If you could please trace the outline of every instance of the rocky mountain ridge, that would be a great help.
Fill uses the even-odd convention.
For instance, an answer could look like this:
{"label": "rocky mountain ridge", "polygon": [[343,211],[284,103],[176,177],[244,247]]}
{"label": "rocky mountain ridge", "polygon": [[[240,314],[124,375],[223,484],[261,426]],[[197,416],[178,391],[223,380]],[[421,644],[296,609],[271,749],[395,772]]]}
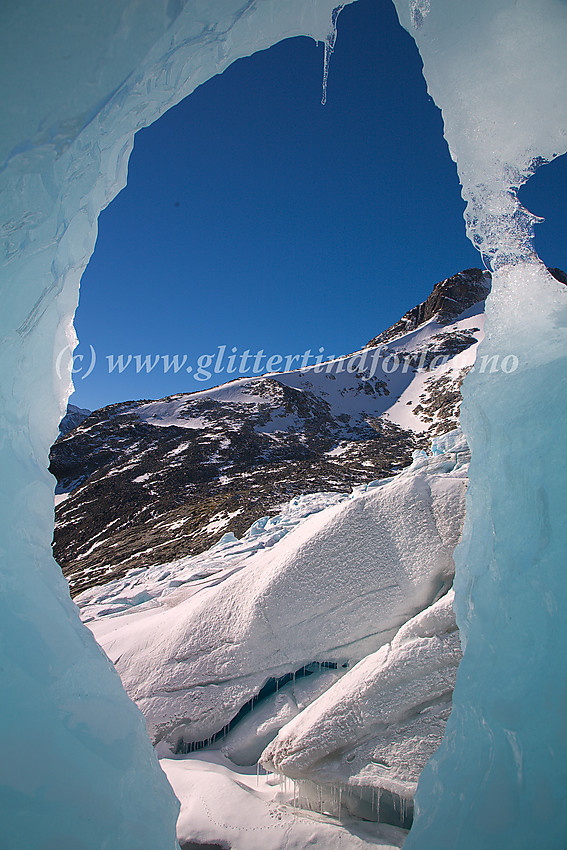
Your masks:
{"label": "rocky mountain ridge", "polygon": [[210,390],[172,396],[158,401],[123,402],[92,412],[56,441],[51,454],[51,470],[58,480],[54,552],[74,593],[121,576],[134,567],[146,567],[204,551],[229,531],[240,537],[261,514],[276,514],[281,504],[300,494],[348,491],[355,485],[386,477],[408,464],[414,451],[457,425],[462,379],[475,360],[476,346],[482,335],[483,304],[490,287],[490,273],[471,268],[437,284],[428,299],[353,355],[301,370],[238,379]]}

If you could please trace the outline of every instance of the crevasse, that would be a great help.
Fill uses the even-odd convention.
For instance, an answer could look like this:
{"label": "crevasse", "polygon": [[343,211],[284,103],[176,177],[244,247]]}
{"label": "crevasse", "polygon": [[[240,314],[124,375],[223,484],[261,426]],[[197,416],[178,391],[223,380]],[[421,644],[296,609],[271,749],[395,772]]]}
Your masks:
{"label": "crevasse", "polygon": [[[137,0],[105,0],[89,6],[66,0],[22,0],[4,13],[0,54],[9,75],[0,118],[0,230],[2,249],[0,336],[2,583],[2,835],[7,846],[52,848],[173,849],[176,806],[153,755],[140,716],[124,695],[117,676],[80,622],[50,551],[53,520],[53,485],[47,473],[47,455],[70,390],[69,357],[59,356],[74,345],[73,319],[80,277],[95,244],[97,216],[124,184],[133,135],[230,62],[294,34],[327,39],[335,0]],[[395,0],[400,19],[419,44],[430,93],[443,111],[446,137],[462,180],[469,235],[496,272],[488,305],[489,331],[482,354],[515,352],[521,363],[516,373],[471,374],[466,382],[464,424],[473,452],[466,535],[458,554],[456,605],[466,648],[445,743],[421,778],[417,818],[407,848],[561,847],[566,826],[563,658],[567,657],[564,496],[566,292],[549,277],[530,246],[533,217],[519,205],[514,192],[540,162],[565,152],[567,145],[567,3],[555,0]]]}

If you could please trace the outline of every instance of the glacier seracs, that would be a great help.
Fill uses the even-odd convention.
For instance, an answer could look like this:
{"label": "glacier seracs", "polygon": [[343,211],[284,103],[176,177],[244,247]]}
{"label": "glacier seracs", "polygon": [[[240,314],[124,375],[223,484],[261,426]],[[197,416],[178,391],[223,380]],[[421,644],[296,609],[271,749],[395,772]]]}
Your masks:
{"label": "glacier seracs", "polygon": [[[461,535],[467,474],[451,454],[429,459],[418,458],[411,468],[312,516],[269,548],[263,548],[253,526],[222,571],[203,581],[190,581],[130,611],[90,620],[89,626],[116,666],[125,687],[145,715],[151,738],[180,751],[185,745],[203,742],[220,732],[266,684],[314,663],[352,664],[387,643],[410,617],[428,607],[452,582],[454,570],[452,552]],[[112,596],[112,587],[96,589],[101,601]]]}
{"label": "glacier seracs", "polygon": [[[262,754],[262,762],[277,772],[296,779],[306,778],[324,785],[339,785],[351,791],[377,789],[405,802],[409,814],[418,780],[422,770],[441,742],[451,707],[451,698],[457,667],[461,658],[460,643],[452,607],[454,595],[452,589],[430,606],[405,623],[391,642],[365,657],[294,719],[289,721]],[[369,800],[366,813],[360,801],[357,810],[368,818],[373,817]]]}

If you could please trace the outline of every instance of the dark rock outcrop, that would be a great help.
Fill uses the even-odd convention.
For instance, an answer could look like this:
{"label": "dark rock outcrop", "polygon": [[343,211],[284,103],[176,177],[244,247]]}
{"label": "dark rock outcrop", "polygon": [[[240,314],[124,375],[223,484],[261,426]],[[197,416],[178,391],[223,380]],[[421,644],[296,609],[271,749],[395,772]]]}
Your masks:
{"label": "dark rock outcrop", "polygon": [[466,310],[478,303],[485,300],[490,291],[491,283],[491,272],[472,267],[436,284],[430,296],[423,302],[410,310],[394,325],[371,340],[366,347],[373,347],[414,330],[422,324],[435,317],[440,324],[447,324],[453,321]]}

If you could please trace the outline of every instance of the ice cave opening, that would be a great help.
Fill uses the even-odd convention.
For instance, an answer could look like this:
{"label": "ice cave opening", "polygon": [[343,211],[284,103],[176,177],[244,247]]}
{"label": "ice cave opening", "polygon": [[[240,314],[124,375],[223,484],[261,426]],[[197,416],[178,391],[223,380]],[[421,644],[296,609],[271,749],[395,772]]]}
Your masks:
{"label": "ice cave opening", "polygon": [[[2,797],[4,839],[15,849],[41,843],[46,848],[175,848],[176,803],[154,758],[141,716],[129,701],[113,668],[81,625],[50,551],[53,528],[52,482],[47,472],[47,458],[71,385],[58,377],[53,354],[74,343],[73,320],[79,281],[94,246],[97,216],[124,183],[134,133],[231,62],[293,34],[324,40],[329,36],[334,0],[206,0],[202,2],[119,2],[78,6],[70,0],[39,4],[29,0],[9,9],[1,37],[4,65],[18,85],[6,93],[2,118],[2,191],[3,295],[0,390],[2,401],[3,622]],[[476,374],[466,382],[465,428],[473,451],[465,536],[457,557],[456,608],[465,646],[446,740],[422,776],[417,802],[417,818],[406,847],[445,849],[563,846],[566,827],[563,659],[567,652],[564,497],[566,295],[539,262],[531,246],[532,216],[517,203],[516,191],[537,165],[566,152],[567,6],[559,0],[394,0],[401,22],[418,42],[430,93],[443,112],[446,136],[462,182],[470,237],[495,270],[485,354],[513,344],[523,356],[520,370],[504,378]]]}
{"label": "ice cave opening", "polygon": [[[321,352],[326,360],[332,353],[354,351],[364,339],[374,338],[377,327],[397,320],[407,309],[430,294],[429,280],[445,279],[449,271],[478,265],[478,255],[462,227],[463,206],[455,167],[443,138],[440,112],[427,95],[416,44],[398,22],[391,0],[360,0],[341,11],[327,106],[320,105],[324,45],[307,38],[289,39],[237,62],[205,83],[149,127],[137,133],[128,166],[128,185],[99,217],[97,245],[83,276],[75,326],[79,337],[72,404],[91,409],[134,398],[159,398],[182,391],[199,391],[244,374],[258,373],[271,352]],[[168,351],[186,365],[166,372],[159,354]],[[244,349],[267,355],[239,367]],[[208,371],[196,365],[208,359],[205,351],[214,356]],[[410,184],[418,197],[410,203],[405,188]],[[417,127],[421,138],[419,156],[413,143]],[[446,234],[442,244],[434,244],[439,228]]]}

